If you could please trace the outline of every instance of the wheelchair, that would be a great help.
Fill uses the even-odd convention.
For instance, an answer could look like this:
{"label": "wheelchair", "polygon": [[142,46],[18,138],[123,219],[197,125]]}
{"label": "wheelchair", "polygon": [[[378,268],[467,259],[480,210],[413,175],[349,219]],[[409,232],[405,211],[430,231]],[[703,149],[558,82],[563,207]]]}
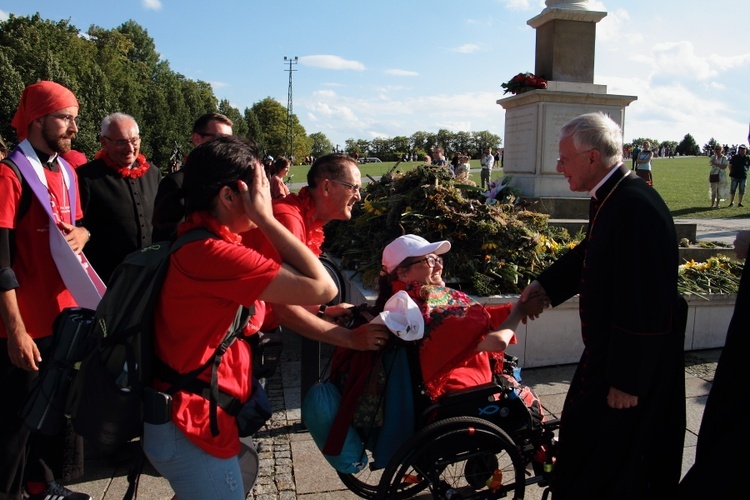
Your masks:
{"label": "wheelchair", "polygon": [[497,374],[493,382],[444,395],[435,403],[429,401],[418,380],[412,382],[417,412],[415,433],[400,446],[383,468],[375,468],[371,450],[365,448],[369,466],[356,473],[348,474],[337,472],[343,484],[357,496],[372,499],[397,499],[419,497],[446,499],[503,498],[524,499],[526,487],[535,484],[544,488],[543,499],[549,496],[549,480],[554,467],[555,433],[559,426],[559,419],[542,420],[542,415],[531,410],[519,395],[520,385],[509,376],[517,366],[517,359],[506,354],[503,375]]}

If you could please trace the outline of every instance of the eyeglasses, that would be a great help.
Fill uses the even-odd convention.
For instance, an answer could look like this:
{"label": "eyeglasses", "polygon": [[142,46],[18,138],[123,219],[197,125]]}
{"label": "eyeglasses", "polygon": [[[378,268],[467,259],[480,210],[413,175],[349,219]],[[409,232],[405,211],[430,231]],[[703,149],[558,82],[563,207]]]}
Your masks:
{"label": "eyeglasses", "polygon": [[360,192],[361,187],[355,184],[350,183],[343,181],[342,181],[335,179],[327,179],[330,181],[348,187],[353,193],[357,193]]}
{"label": "eyeglasses", "polygon": [[434,256],[429,256],[419,260],[400,266],[405,268],[421,263],[426,262],[430,268],[434,268],[438,264],[443,265],[443,258],[439,256],[433,257]]}
{"label": "eyeglasses", "polygon": [[71,121],[78,127],[80,123],[80,116],[75,116],[68,114],[63,115],[57,114],[50,114],[48,115],[61,120],[65,122],[66,126],[70,127]]}
{"label": "eyeglasses", "polygon": [[103,135],[102,138],[106,139],[113,143],[115,147],[121,149],[125,148],[129,145],[132,145],[133,147],[137,147],[141,141],[141,137],[137,137],[130,139],[118,139],[116,140]]}

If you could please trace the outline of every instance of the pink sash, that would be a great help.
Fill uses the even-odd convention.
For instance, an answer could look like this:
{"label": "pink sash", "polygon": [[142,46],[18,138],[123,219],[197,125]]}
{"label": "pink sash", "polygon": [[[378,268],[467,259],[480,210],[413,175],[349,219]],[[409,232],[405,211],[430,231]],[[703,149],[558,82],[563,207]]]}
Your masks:
{"label": "pink sash", "polygon": [[[41,163],[28,140],[24,140],[9,156],[10,160],[14,162],[35,195],[49,216],[49,228],[51,254],[62,279],[64,283],[80,307],[95,309],[105,291],[106,287],[86,258],[83,252],[76,254],[72,249],[59,229],[56,222],[56,215],[52,212],[50,195]],[[68,192],[68,198],[70,202],[70,221],[65,221],[71,224],[75,224],[75,219],[77,194],[75,180],[75,174],[67,163],[62,158],[58,157],[58,161]]]}

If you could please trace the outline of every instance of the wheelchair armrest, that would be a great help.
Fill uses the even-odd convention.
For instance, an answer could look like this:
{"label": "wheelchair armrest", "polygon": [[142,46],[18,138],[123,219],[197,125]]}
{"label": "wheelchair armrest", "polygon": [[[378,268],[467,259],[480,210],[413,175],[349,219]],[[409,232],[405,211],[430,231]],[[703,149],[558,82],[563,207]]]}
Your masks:
{"label": "wheelchair armrest", "polygon": [[438,406],[446,406],[461,405],[481,399],[491,400],[496,398],[493,396],[510,390],[506,387],[493,381],[487,383],[464,389],[444,395],[438,399]]}

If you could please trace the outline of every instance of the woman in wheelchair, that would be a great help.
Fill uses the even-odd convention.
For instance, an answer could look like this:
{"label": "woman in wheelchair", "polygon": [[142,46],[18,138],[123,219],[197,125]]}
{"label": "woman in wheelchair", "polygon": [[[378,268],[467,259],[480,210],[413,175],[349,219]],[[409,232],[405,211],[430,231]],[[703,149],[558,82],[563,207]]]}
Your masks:
{"label": "woman in wheelchair", "polygon": [[382,268],[379,284],[379,294],[375,306],[375,311],[380,313],[393,295],[403,291],[418,307],[424,322],[424,334],[419,347],[419,360],[425,391],[434,402],[443,394],[491,382],[494,374],[502,372],[503,354],[509,344],[516,343],[515,329],[525,317],[536,318],[546,305],[543,296],[537,296],[524,303],[484,306],[476,302],[463,292],[445,286],[443,275],[444,268],[442,256],[451,249],[450,241],[442,241],[431,243],[418,235],[408,234],[397,238],[385,247],[382,256]]}

